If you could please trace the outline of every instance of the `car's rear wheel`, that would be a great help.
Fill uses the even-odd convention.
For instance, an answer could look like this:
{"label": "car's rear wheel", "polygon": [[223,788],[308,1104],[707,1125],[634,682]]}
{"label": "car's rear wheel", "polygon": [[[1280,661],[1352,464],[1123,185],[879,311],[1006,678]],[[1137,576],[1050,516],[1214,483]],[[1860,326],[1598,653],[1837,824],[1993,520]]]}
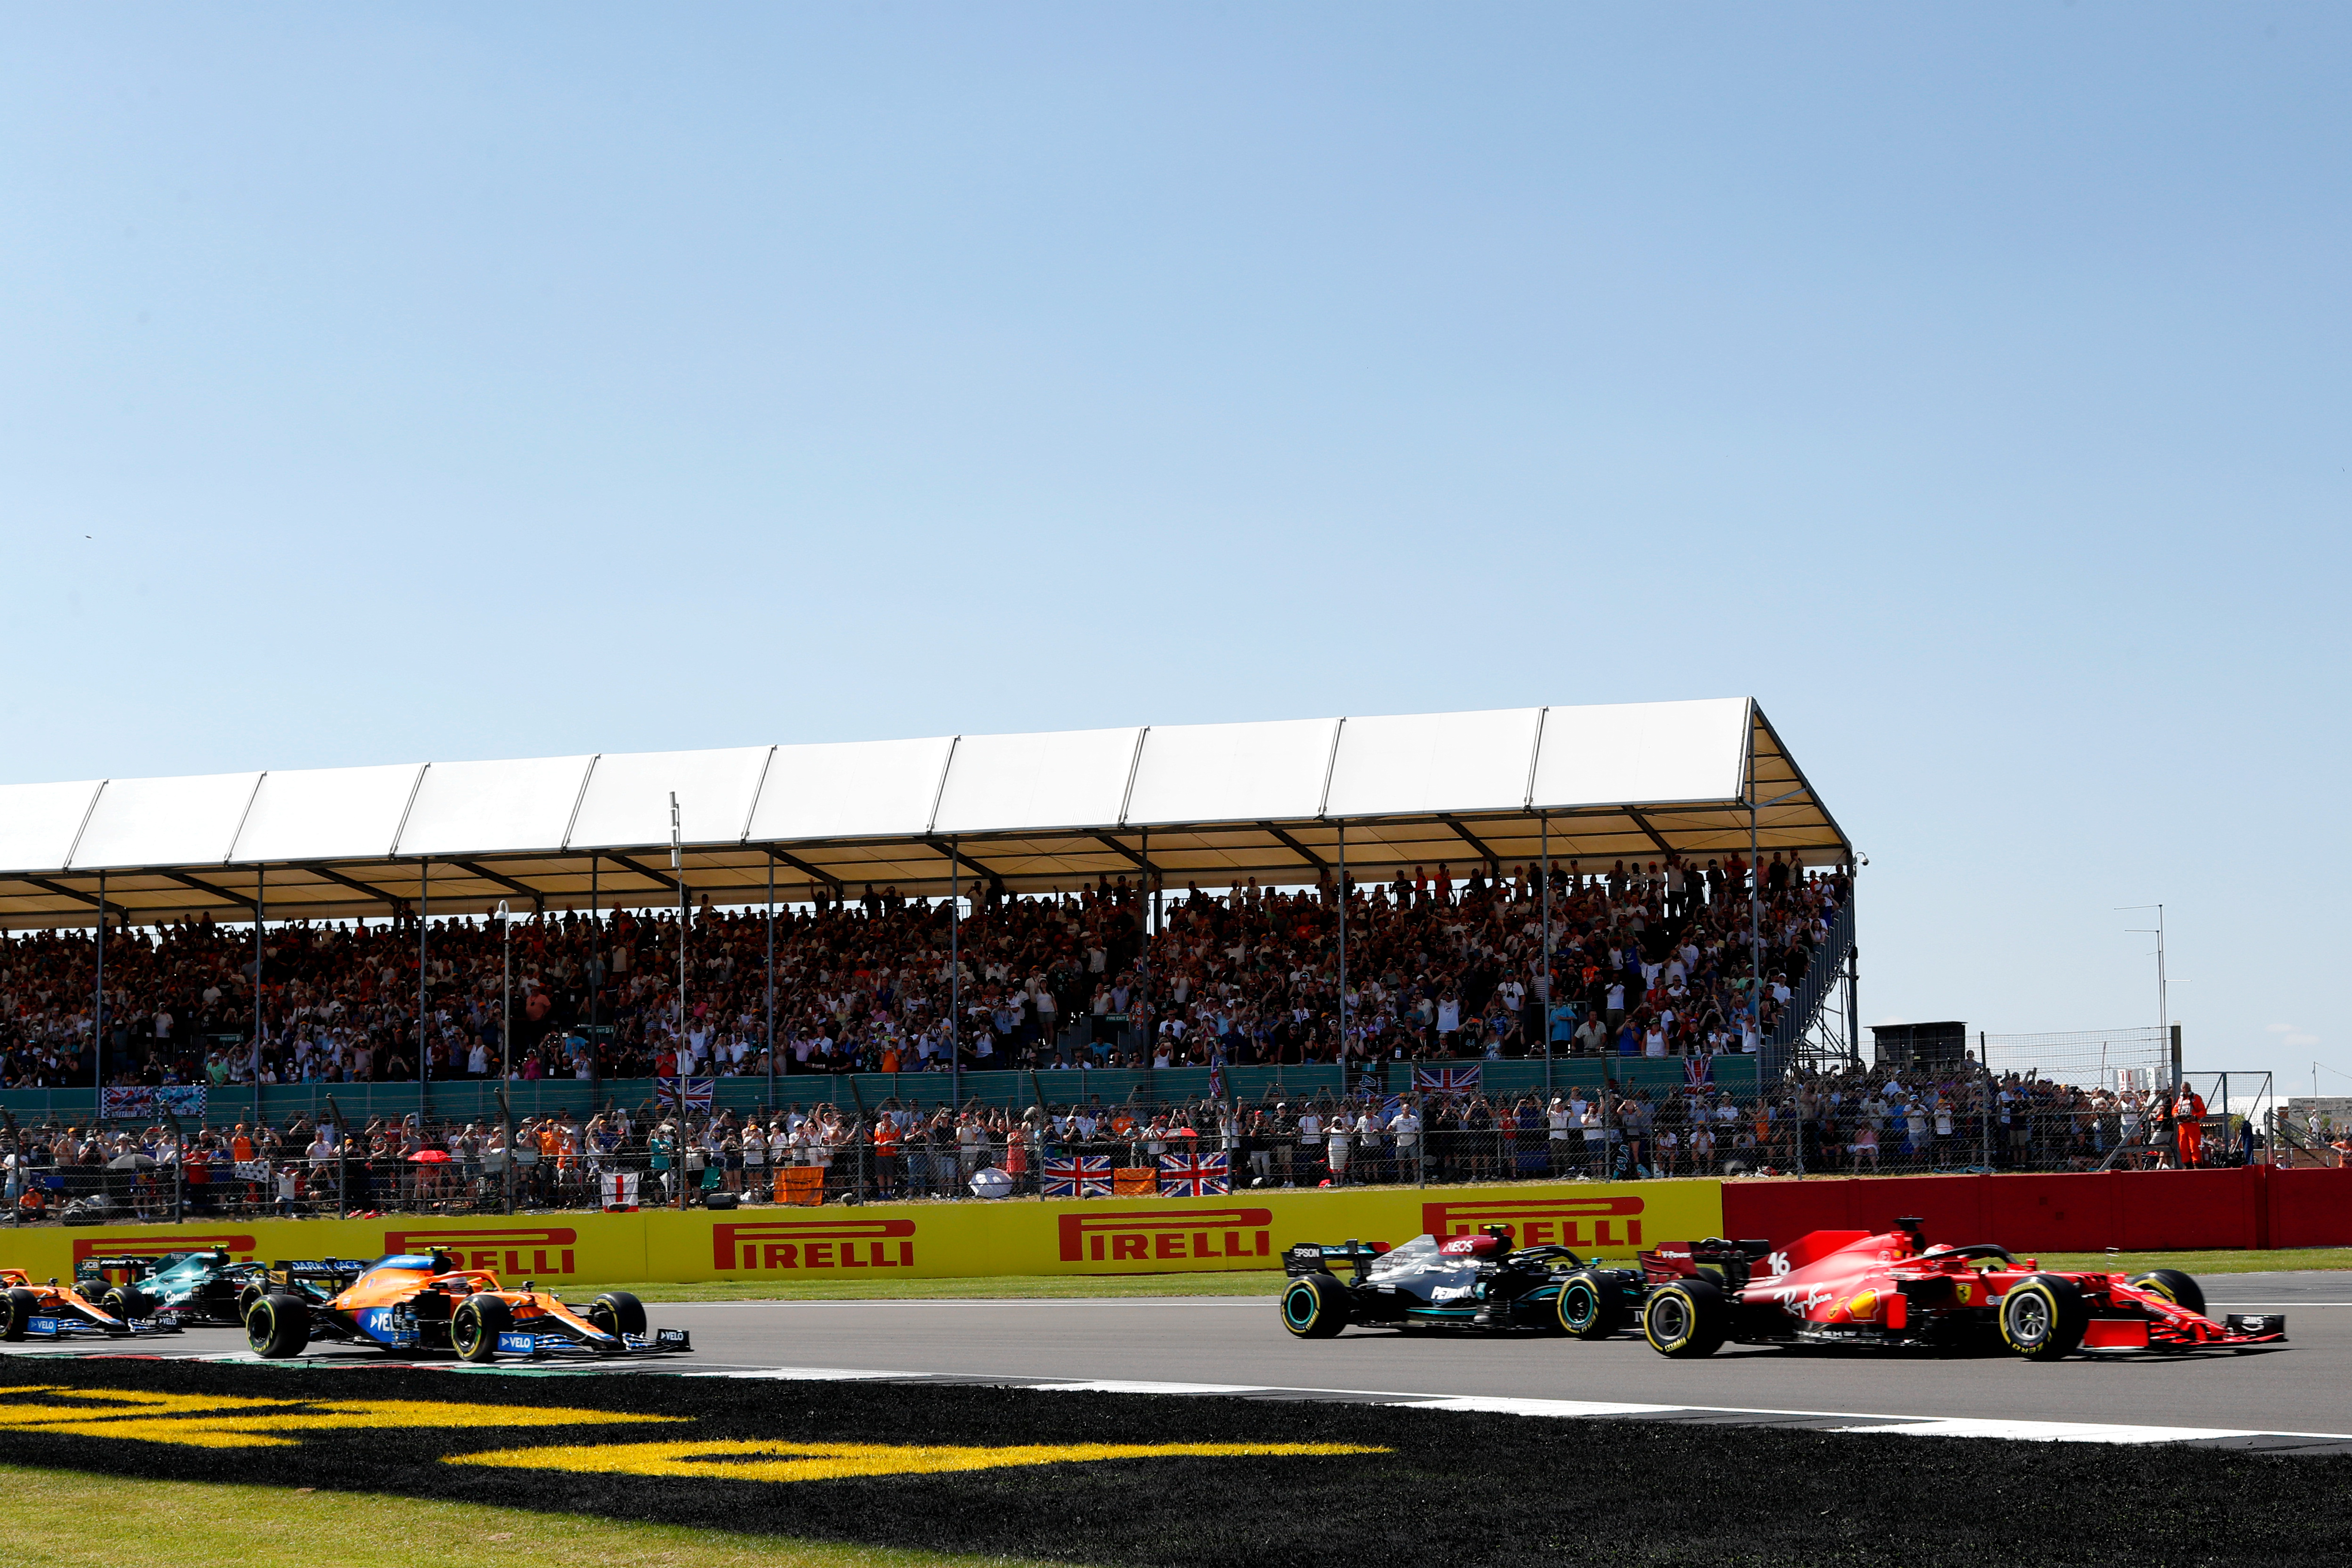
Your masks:
{"label": "car's rear wheel", "polygon": [[2133,1276],[2126,1281],[2129,1285],[2162,1297],[2177,1305],[2200,1315],[2206,1315],[2206,1303],[2200,1286],[2192,1277],[2178,1270],[2158,1269]]}
{"label": "car's rear wheel", "polygon": [[1622,1326],[1623,1310],[1619,1290],[1587,1271],[1570,1275],[1563,1283],[1555,1305],[1560,1331],[1583,1340],[1595,1341],[1610,1338]]}
{"label": "car's rear wheel", "polygon": [[32,1289],[15,1286],[7,1290],[4,1308],[0,1308],[0,1341],[21,1342],[26,1338],[30,1320],[38,1308],[38,1298]]}
{"label": "car's rear wheel", "polygon": [[460,1302],[452,1317],[450,1331],[452,1346],[464,1360],[485,1364],[497,1357],[499,1334],[511,1326],[511,1314],[506,1302],[494,1297],[472,1296]]}
{"label": "car's rear wheel", "polygon": [[2032,1361],[2055,1361],[2070,1353],[2081,1344],[2089,1319],[2089,1310],[2079,1288],[2070,1279],[2037,1273],[2017,1283],[2003,1298],[1997,1320],[2003,1342],[2014,1352]]}
{"label": "car's rear wheel", "polygon": [[1296,1337],[1313,1339],[1334,1337],[1346,1327],[1349,1315],[1347,1289],[1335,1276],[1320,1272],[1292,1280],[1281,1297],[1281,1310],[1285,1328]]}
{"label": "car's rear wheel", "polygon": [[244,1319],[249,1348],[265,1359],[280,1359],[299,1356],[310,1340],[310,1313],[309,1301],[291,1293],[270,1293],[255,1301]]}
{"label": "car's rear wheel", "polygon": [[1723,1345],[1728,1331],[1728,1305],[1722,1291],[1709,1280],[1686,1278],[1657,1288],[1643,1305],[1642,1319],[1643,1336],[1657,1352],[1675,1359],[1694,1359],[1710,1355]]}
{"label": "car's rear wheel", "polygon": [[592,1324],[608,1333],[622,1336],[643,1337],[646,1331],[646,1316],[641,1301],[631,1293],[615,1291],[600,1294],[592,1304],[586,1318]]}

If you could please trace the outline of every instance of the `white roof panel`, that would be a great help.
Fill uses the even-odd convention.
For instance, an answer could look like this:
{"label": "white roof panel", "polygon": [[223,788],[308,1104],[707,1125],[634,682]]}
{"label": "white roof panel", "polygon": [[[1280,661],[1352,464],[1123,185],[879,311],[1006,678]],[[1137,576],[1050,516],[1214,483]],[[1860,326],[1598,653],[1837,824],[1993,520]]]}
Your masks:
{"label": "white roof panel", "polygon": [[1150,727],[1145,737],[1124,819],[1130,825],[1164,825],[1311,818],[1320,811],[1339,720],[1325,720]]}
{"label": "white roof panel", "polygon": [[1330,818],[1515,810],[1525,806],[1540,710],[1531,708],[1438,714],[1346,719],[1339,736],[1324,815]]}
{"label": "white roof panel", "polygon": [[0,785],[0,869],[44,872],[63,869],[100,784],[97,780],[69,783]]}
{"label": "white roof panel", "polygon": [[1747,699],[1554,708],[1548,711],[1536,769],[1532,805],[1540,810],[1597,805],[1733,800],[1740,797],[1749,721]]}
{"label": "white roof panel", "polygon": [[583,756],[499,762],[437,763],[427,765],[395,853],[403,858],[557,850],[564,844],[591,758]]}
{"label": "white roof panel", "polygon": [[921,740],[782,745],[776,748],[751,819],[750,840],[758,843],[921,836],[928,831],[953,740],[939,736]]}
{"label": "white roof panel", "polygon": [[74,852],[73,868],[80,870],[111,869],[158,865],[219,865],[226,861],[259,777],[257,772],[181,777],[110,780],[101,791]]}
{"label": "white roof panel", "polygon": [[667,845],[670,837],[669,799],[674,791],[678,798],[683,840],[689,845],[735,844],[742,838],[773,747],[761,746],[730,749],[602,755],[597,758],[571,830],[569,847],[575,850]]}
{"label": "white roof panel", "polygon": [[272,772],[264,775],[228,859],[242,864],[341,859],[381,859],[392,853],[403,817],[416,789],[423,763]]}
{"label": "white roof panel", "polygon": [[1139,729],[1118,729],[960,737],[940,796],[933,831],[941,834],[1034,831],[1045,829],[1114,827],[1119,824],[1135,761]]}

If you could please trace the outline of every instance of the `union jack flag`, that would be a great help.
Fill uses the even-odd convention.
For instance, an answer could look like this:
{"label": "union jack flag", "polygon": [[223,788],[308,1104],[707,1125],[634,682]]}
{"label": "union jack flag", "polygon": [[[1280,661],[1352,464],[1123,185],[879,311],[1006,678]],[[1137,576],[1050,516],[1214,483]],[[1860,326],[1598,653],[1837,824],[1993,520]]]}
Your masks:
{"label": "union jack flag", "polygon": [[1481,1067],[1474,1065],[1462,1067],[1414,1068],[1414,1089],[1421,1094],[1469,1094],[1477,1092],[1480,1083]]}
{"label": "union jack flag", "polygon": [[1042,1163],[1044,1196],[1050,1197],[1080,1198],[1108,1197],[1113,1194],[1114,1179],[1111,1157],[1106,1155],[1045,1159]]}
{"label": "union jack flag", "polygon": [[1208,1153],[1161,1155],[1159,1163],[1159,1190],[1161,1196],[1178,1195],[1193,1196],[1220,1195],[1230,1193],[1228,1158],[1223,1152]]}
{"label": "union jack flag", "polygon": [[682,1100],[679,1091],[679,1079],[674,1077],[656,1079],[656,1104],[664,1108],[677,1108],[682,1104],[684,1109],[709,1111],[714,1108],[715,1078],[688,1078],[685,1079]]}
{"label": "union jack flag", "polygon": [[1213,1103],[1223,1103],[1226,1097],[1222,1058],[1212,1067],[1208,1082],[1208,1097]]}
{"label": "union jack flag", "polygon": [[1694,1055],[1685,1058],[1685,1089],[1706,1089],[1714,1087],[1712,1073],[1712,1057],[1704,1055]]}

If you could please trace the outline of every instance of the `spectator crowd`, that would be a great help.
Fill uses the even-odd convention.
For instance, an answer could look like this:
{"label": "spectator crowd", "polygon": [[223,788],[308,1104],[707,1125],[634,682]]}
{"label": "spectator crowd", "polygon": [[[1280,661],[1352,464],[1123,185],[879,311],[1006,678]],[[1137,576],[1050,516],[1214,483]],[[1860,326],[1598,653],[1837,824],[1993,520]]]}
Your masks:
{"label": "spectator crowd", "polygon": [[200,917],[107,931],[103,1018],[94,1005],[96,942],[83,931],[37,931],[0,938],[0,1083],[19,1089],[128,1085],[382,1082],[496,1077],[611,1079],[688,1075],[1313,1063],[1523,1058],[1553,1056],[1684,1056],[1757,1050],[1777,1026],[1852,892],[1847,871],[1806,870],[1774,855],[1756,877],[1762,987],[1752,983],[1749,868],[1741,859],[1552,866],[1547,900],[1540,868],[1399,868],[1391,882],[1349,886],[1342,994],[1340,905],[1334,888],[1147,890],[1124,879],[1045,897],[984,892],[952,926],[947,903],[867,888],[861,899],[764,910],[555,914],[512,924],[464,916],[419,925],[409,912],[370,922],[288,922],[254,931]]}

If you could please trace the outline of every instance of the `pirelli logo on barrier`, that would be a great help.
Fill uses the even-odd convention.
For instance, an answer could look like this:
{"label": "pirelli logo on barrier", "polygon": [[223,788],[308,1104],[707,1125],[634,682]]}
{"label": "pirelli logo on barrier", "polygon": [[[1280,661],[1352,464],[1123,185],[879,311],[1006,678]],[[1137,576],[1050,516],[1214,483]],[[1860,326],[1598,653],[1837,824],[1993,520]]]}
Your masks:
{"label": "pirelli logo on barrier", "polygon": [[237,1261],[251,1260],[258,1246],[253,1234],[193,1234],[172,1230],[159,1236],[152,1233],[142,1235],[79,1237],[74,1238],[72,1260],[76,1271],[83,1261],[93,1257],[112,1256],[152,1258],[177,1252],[226,1250]]}
{"label": "pirelli logo on barrier", "polygon": [[1523,1199],[1500,1198],[1423,1203],[1423,1230],[1441,1240],[1477,1231],[1489,1225],[1507,1225],[1514,1229],[1516,1244],[1523,1247],[1550,1245],[1600,1248],[1639,1248],[1643,1244],[1643,1198],[1633,1194],[1595,1194]]}
{"label": "pirelli logo on barrier", "polygon": [[916,1221],[877,1217],[813,1218],[719,1224],[712,1229],[713,1268],[723,1273],[804,1269],[914,1268]]}
{"label": "pirelli logo on barrier", "polygon": [[1060,1258],[1063,1262],[1150,1263],[1189,1260],[1213,1263],[1271,1258],[1272,1210],[1261,1206],[1065,1214],[1058,1216]]}
{"label": "pirelli logo on barrier", "polygon": [[444,1226],[433,1227],[386,1231],[383,1241],[386,1255],[446,1250],[457,1258],[459,1268],[493,1271],[504,1278],[562,1278],[578,1274],[578,1231],[573,1227],[514,1226],[466,1227]]}

